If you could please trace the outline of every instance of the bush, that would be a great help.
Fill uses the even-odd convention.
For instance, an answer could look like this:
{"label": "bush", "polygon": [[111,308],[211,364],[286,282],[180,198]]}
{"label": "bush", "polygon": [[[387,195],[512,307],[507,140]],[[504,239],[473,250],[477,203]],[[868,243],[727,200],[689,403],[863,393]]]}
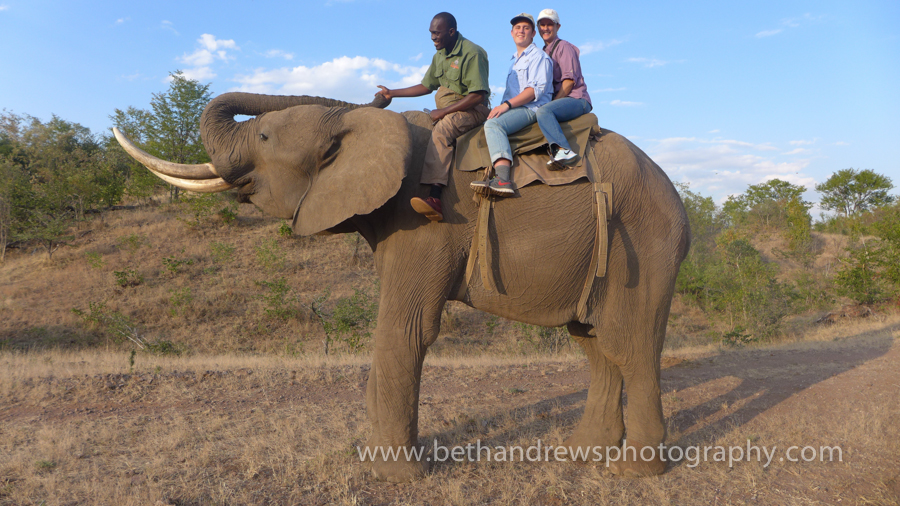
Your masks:
{"label": "bush", "polygon": [[884,275],[885,253],[877,239],[868,242],[864,241],[848,247],[848,256],[841,260],[841,266],[836,273],[834,281],[838,294],[849,298],[861,304],[869,304],[882,301],[892,296],[895,290],[890,281]]}
{"label": "bush", "polygon": [[717,241],[716,259],[707,272],[705,279],[706,283],[705,300],[708,308],[718,312],[726,319],[733,330],[741,326],[747,329],[755,339],[766,337],[775,333],[778,329],[782,318],[790,313],[793,294],[789,287],[776,280],[777,264],[764,263],[759,252],[744,238],[730,230],[722,234]]}
{"label": "bush", "polygon": [[371,296],[364,290],[355,289],[353,296],[341,298],[337,300],[332,311],[326,310],[325,304],[330,295],[330,290],[326,289],[323,293],[313,299],[309,307],[319,320],[326,335],[324,351],[327,356],[331,351],[331,345],[336,342],[343,342],[351,352],[356,353],[364,349],[371,334],[370,330],[376,322],[378,310],[377,298]]}
{"label": "bush", "polygon": [[119,248],[128,252],[130,256],[133,256],[141,247],[150,245],[149,239],[145,236],[137,233],[132,233],[118,238],[117,241]]}
{"label": "bush", "polygon": [[881,208],[872,213],[866,213],[874,219],[863,229],[868,233],[873,234],[876,238],[860,238],[847,248],[848,256],[841,260],[841,265],[836,274],[834,281],[839,294],[850,298],[859,303],[869,304],[883,301],[895,296],[900,292],[900,204]]}
{"label": "bush", "polygon": [[205,194],[185,193],[180,205],[189,218],[178,218],[182,221],[195,228],[198,228],[213,215],[217,215],[222,219],[224,223],[229,224],[236,220],[238,207],[237,203],[228,200],[219,193]]}
{"label": "bush", "polygon": [[171,307],[169,312],[171,316],[184,315],[186,311],[193,301],[193,296],[190,287],[186,286],[181,288],[169,290],[170,295],[169,302]]}
{"label": "bush", "polygon": [[236,248],[232,245],[226,243],[212,242],[210,245],[211,257],[214,263],[220,264],[229,262],[233,259]]}
{"label": "bush", "polygon": [[569,346],[571,342],[567,328],[563,326],[554,328],[544,327],[517,322],[515,325],[523,336],[524,342],[537,352],[542,353],[558,354],[564,346]]}
{"label": "bush", "polygon": [[263,240],[258,246],[254,247],[258,263],[267,271],[272,272],[283,270],[286,266],[286,253],[284,252],[276,239]]}
{"label": "bush", "polygon": [[116,280],[116,284],[122,288],[138,286],[144,281],[143,275],[142,275],[133,269],[125,269],[121,271],[114,271],[113,274]]}
{"label": "bush", "polygon": [[[182,266],[189,266],[194,264],[194,259],[179,259],[173,256],[171,257],[163,257],[162,262],[163,266],[173,275],[177,274]],[[184,247],[181,251],[182,254],[184,254]]]}
{"label": "bush", "polygon": [[297,306],[298,302],[284,276],[274,281],[260,281],[256,282],[258,286],[264,287],[268,292],[260,297],[265,303],[264,311],[268,316],[285,321],[298,316],[299,311]]}

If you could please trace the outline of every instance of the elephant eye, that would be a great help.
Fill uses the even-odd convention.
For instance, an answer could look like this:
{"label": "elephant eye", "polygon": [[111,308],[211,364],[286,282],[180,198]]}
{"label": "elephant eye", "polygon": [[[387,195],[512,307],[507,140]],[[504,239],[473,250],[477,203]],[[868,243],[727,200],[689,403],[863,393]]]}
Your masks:
{"label": "elephant eye", "polygon": [[260,133],[259,136],[260,140],[265,141],[269,138],[263,133]]}
{"label": "elephant eye", "polygon": [[341,141],[342,137],[335,137],[327,151],[323,154],[321,166],[325,166],[331,163],[336,157],[340,149],[341,145]]}

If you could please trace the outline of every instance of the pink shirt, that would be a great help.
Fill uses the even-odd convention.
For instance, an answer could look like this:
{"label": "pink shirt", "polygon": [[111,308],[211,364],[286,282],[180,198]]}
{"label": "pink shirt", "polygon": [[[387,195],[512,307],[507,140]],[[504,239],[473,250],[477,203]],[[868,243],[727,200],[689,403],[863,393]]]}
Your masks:
{"label": "pink shirt", "polygon": [[[550,56],[554,63],[553,70],[553,76],[554,98],[561,86],[563,80],[570,79],[574,81],[574,87],[568,96],[572,98],[581,99],[585,99],[588,103],[592,103],[587,91],[581,68],[579,57],[580,53],[577,47],[570,43],[561,39],[555,39],[559,42],[554,41],[544,47],[544,52]],[[552,55],[550,49],[553,48]]]}

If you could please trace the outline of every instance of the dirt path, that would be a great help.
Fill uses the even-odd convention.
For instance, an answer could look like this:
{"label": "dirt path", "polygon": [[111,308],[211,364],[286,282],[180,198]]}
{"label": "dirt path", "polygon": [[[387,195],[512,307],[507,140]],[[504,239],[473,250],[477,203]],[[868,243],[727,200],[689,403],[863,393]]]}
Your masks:
{"label": "dirt path", "polygon": [[[155,504],[261,504],[265,503],[346,504],[751,504],[900,504],[900,350],[897,327],[881,331],[834,341],[724,352],[698,358],[667,357],[662,377],[669,447],[764,447],[773,451],[771,462],[674,461],[663,477],[641,480],[616,480],[601,463],[527,462],[438,462],[423,482],[399,486],[374,483],[355,451],[367,435],[363,398],[368,365],[235,368],[145,371],[136,373],[57,376],[0,377],[0,504]],[[425,366],[421,394],[421,441],[426,447],[476,444],[495,446],[558,444],[573,428],[583,410],[589,376],[585,361],[575,357],[518,364],[477,360],[468,365],[438,360]],[[818,451],[823,446],[840,447],[840,459],[802,461],[801,450],[807,446]],[[787,461],[785,451],[793,445],[800,462]]]}

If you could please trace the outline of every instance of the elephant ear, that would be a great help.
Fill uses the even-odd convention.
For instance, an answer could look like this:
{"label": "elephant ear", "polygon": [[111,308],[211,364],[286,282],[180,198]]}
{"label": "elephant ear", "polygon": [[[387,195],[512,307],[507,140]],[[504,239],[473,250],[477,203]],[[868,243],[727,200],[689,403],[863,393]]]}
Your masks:
{"label": "elephant ear", "polygon": [[333,160],[315,173],[308,191],[298,204],[294,213],[292,227],[294,234],[309,235],[329,229],[354,216],[368,214],[383,205],[399,191],[411,156],[411,140],[408,126],[404,118],[398,113],[374,108],[362,108],[343,112],[329,129],[331,137],[331,149],[337,150]]}

